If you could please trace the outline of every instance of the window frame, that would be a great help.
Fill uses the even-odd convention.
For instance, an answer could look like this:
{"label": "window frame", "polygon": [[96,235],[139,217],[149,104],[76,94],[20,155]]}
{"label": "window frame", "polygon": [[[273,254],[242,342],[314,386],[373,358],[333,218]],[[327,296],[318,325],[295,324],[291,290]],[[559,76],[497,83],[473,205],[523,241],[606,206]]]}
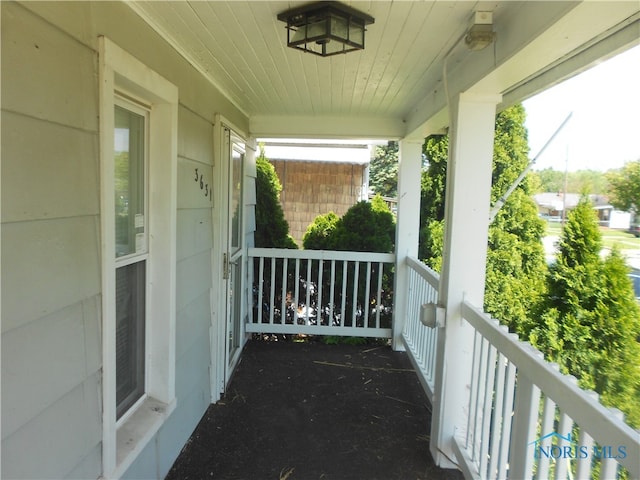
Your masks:
{"label": "window frame", "polygon": [[[149,327],[147,319],[149,291],[148,279],[149,275],[148,269],[149,261],[149,233],[148,229],[149,207],[149,198],[148,194],[149,188],[149,124],[151,112],[151,106],[143,104],[139,101],[132,101],[131,96],[123,92],[115,91],[114,106],[139,116],[143,119],[142,139],[143,146],[142,163],[142,211],[143,219],[142,226],[144,243],[141,250],[118,256],[118,248],[115,252],[115,262],[116,276],[119,269],[128,267],[134,264],[144,262],[144,293],[143,300],[144,304],[143,313],[144,317],[141,325],[135,327],[142,332],[143,338],[142,342],[136,342],[141,348],[142,352],[137,353],[142,364],[142,377],[135,390],[118,404],[116,396],[116,428],[121,425],[143,404],[147,397],[148,385],[148,367],[146,359],[146,353],[149,347],[148,343],[149,337],[147,333]],[[122,409],[120,404],[129,404],[126,408]],[[116,393],[118,387],[116,374]],[[116,373],[118,367],[116,355]],[[117,225],[115,228],[117,236]],[[137,246],[135,239],[133,243]]]}
{"label": "window frame", "polygon": [[[175,389],[176,255],[177,181],[177,138],[178,92],[177,87],[105,37],[99,37],[101,219],[102,285],[102,378],[103,437],[102,446],[103,476],[107,478],[120,477],[154,436],[176,406]],[[115,99],[124,96],[129,103],[150,106],[148,125],[148,160],[145,226],[147,257],[146,263],[145,394],[120,419],[116,421],[115,294],[116,257],[115,253],[114,162]],[[128,261],[125,257],[119,257],[121,266]]]}

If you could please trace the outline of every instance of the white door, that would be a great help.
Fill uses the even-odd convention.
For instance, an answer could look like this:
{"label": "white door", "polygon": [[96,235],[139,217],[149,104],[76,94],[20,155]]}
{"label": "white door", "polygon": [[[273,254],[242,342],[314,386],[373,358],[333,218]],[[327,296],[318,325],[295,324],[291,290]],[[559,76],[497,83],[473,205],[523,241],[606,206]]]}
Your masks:
{"label": "white door", "polygon": [[242,281],[244,270],[243,253],[244,249],[243,192],[243,170],[245,155],[245,148],[244,141],[230,130],[225,128],[224,133],[225,140],[224,151],[228,155],[226,165],[228,165],[228,184],[227,217],[228,235],[226,241],[226,250],[223,254],[223,264],[226,287],[225,378],[225,388],[238,361],[243,343],[244,332],[242,319],[244,318],[242,295]]}

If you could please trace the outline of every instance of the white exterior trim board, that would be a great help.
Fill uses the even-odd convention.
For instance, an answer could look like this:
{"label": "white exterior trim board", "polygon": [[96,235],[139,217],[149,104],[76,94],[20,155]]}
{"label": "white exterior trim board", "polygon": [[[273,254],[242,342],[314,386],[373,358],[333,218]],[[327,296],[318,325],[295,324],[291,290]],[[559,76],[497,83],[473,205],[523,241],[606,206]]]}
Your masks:
{"label": "white exterior trim board", "polygon": [[[102,269],[103,425],[103,475],[109,478],[117,478],[123,474],[158,430],[175,407],[175,353],[176,283],[177,151],[178,88],[104,37],[99,37],[100,118],[101,230]],[[115,91],[121,89],[151,104],[149,154],[150,158],[149,193],[149,250],[151,259],[148,270],[147,289],[148,302],[146,344],[146,398],[127,419],[116,424],[115,281],[115,216],[113,205],[114,163],[113,140]]]}

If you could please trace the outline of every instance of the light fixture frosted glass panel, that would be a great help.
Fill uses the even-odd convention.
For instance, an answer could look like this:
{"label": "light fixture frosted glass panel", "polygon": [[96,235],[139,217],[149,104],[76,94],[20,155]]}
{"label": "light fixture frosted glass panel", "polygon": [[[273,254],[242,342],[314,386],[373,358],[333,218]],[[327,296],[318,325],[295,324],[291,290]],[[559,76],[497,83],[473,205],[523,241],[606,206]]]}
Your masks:
{"label": "light fixture frosted glass panel", "polygon": [[361,48],[364,48],[364,33],[365,29],[364,26],[357,25],[352,23],[349,27],[349,41],[357,45]]}
{"label": "light fixture frosted glass panel", "polygon": [[331,26],[331,35],[339,38],[343,40],[348,40],[348,23],[346,19],[333,16],[332,15],[330,24]]}
{"label": "light fixture frosted glass panel", "polygon": [[309,41],[315,41],[314,39],[320,38],[326,35],[326,28],[327,22],[323,19],[311,23],[297,28],[293,33],[291,39],[291,43],[295,43]]}

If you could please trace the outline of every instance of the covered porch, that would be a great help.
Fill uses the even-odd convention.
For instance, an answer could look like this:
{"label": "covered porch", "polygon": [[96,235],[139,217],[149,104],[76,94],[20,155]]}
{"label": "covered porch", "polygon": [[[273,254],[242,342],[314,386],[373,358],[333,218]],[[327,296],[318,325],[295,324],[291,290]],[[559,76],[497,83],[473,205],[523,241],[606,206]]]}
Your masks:
{"label": "covered porch", "polygon": [[210,407],[169,472],[167,479],[210,478],[337,479],[430,479],[459,480],[463,478],[459,471],[439,469],[425,452],[428,448],[431,408],[406,355],[378,341],[362,345],[328,345],[313,337],[284,340],[280,335],[270,340],[250,340],[245,347],[242,360],[234,375],[224,399]]}
{"label": "covered porch", "polygon": [[[622,412],[601,405],[595,392],[582,391],[575,378],[560,373],[557,365],[546,362],[541,353],[484,312],[481,307],[466,298],[451,306],[460,316],[456,337],[448,339],[447,312],[443,305],[443,278],[410,255],[399,265],[395,255],[329,251],[297,251],[274,249],[249,249],[250,265],[254,265],[254,309],[248,314],[245,330],[261,337],[261,332],[276,332],[276,337],[294,333],[387,339],[384,354],[380,346],[356,348],[355,353],[345,354],[342,345],[322,345],[327,354],[347,361],[314,360],[312,347],[308,353],[314,368],[321,366],[365,372],[412,372],[394,379],[390,392],[413,392],[399,402],[415,403],[423,397],[429,414],[426,418],[414,411],[412,420],[429,440],[422,454],[431,458],[419,460],[412,468],[445,468],[417,478],[449,478],[452,469],[461,471],[465,478],[581,478],[617,478],[624,468],[633,479],[639,475],[640,435],[624,422]],[[274,362],[285,368],[286,379],[303,379],[300,394],[311,403],[304,413],[289,417],[286,403],[269,411],[295,429],[304,427],[313,417],[315,400],[323,403],[323,386],[313,384],[313,370],[295,364],[302,346],[278,347],[252,340],[240,382],[268,383],[270,374],[261,364],[274,361],[271,356],[283,355]],[[374,401],[354,378],[346,388],[360,406]],[[390,299],[382,281],[385,262],[393,265],[394,288]],[[380,368],[363,361],[371,351],[391,362]],[[243,395],[242,388],[236,391],[232,381],[222,402],[233,402]],[[384,313],[385,293],[393,308],[392,320],[385,325]],[[373,434],[385,438],[386,433],[361,431],[360,438]],[[293,305],[305,305],[304,309],[283,315]],[[408,442],[400,428],[396,433],[398,442]],[[329,459],[340,459],[340,450],[328,454]],[[420,394],[412,391],[416,382],[423,388]],[[231,430],[231,435],[242,435],[241,430]],[[200,426],[203,436],[208,427]]]}
{"label": "covered porch", "polygon": [[[367,27],[365,50],[323,58],[286,47],[281,13],[306,2],[273,1],[83,2],[1,2],[2,16],[2,476],[9,478],[165,478],[182,448],[220,463],[242,424],[263,407],[259,387],[278,374],[300,387],[268,406],[274,425],[262,427],[264,449],[244,454],[244,462],[256,462],[251,477],[306,478],[304,467],[294,462],[268,462],[270,451],[297,451],[283,426],[308,428],[312,420],[331,428],[335,415],[356,412],[352,441],[322,445],[323,459],[307,458],[314,475],[345,479],[339,470],[322,470],[342,454],[390,478],[464,478],[614,478],[624,467],[632,478],[640,478],[640,438],[615,411],[602,406],[593,392],[586,392],[483,312],[495,114],[499,111],[640,42],[640,10],[636,1],[604,2],[348,2],[376,20]],[[394,140],[400,145],[396,239],[393,253],[315,252],[255,248],[256,158],[259,138]],[[450,134],[442,275],[427,269],[418,257],[420,185],[424,138],[444,131]],[[115,112],[124,110],[139,116],[140,156],[136,181],[148,205],[135,213],[129,185],[117,212],[114,144]],[[258,333],[384,337],[389,345],[379,349],[316,345],[326,356],[307,368],[293,361],[306,345],[254,344],[248,339]],[[224,437],[212,452],[201,448],[190,434],[207,411]],[[312,405],[332,392],[352,395],[357,407],[350,411],[323,402],[324,414]],[[130,257],[118,255],[116,212],[128,221]],[[464,39],[475,24],[488,25],[493,33],[486,49]],[[384,454],[356,456],[382,436],[396,446],[387,464]],[[375,430],[376,422],[395,408],[398,413],[395,433]],[[137,328],[135,338],[116,343],[121,317]],[[117,396],[131,362],[132,403]],[[314,384],[311,366],[332,374],[332,381]],[[243,407],[227,418],[215,416],[226,407]],[[384,373],[392,384],[378,383],[373,374]],[[220,477],[234,477],[234,464]],[[194,477],[212,477],[205,467]]]}

